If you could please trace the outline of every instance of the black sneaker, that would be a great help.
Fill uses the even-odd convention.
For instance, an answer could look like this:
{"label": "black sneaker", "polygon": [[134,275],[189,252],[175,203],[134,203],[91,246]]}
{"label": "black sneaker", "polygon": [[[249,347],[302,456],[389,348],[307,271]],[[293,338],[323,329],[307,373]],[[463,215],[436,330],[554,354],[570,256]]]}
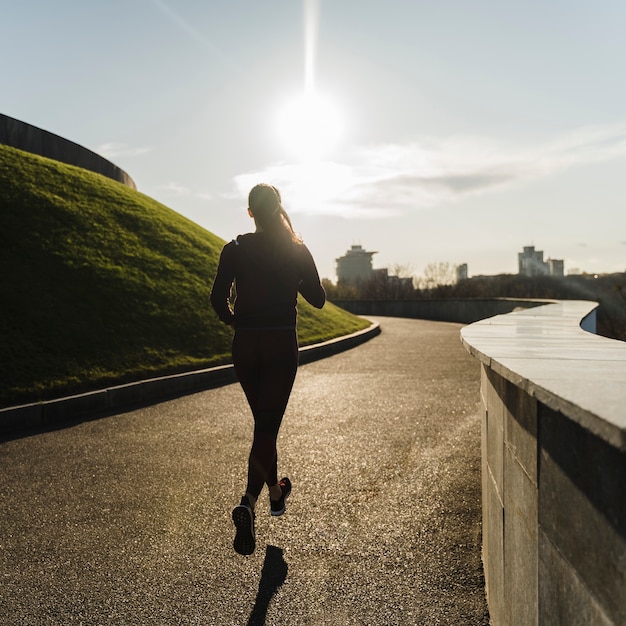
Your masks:
{"label": "black sneaker", "polygon": [[234,540],[234,550],[241,555],[249,555],[253,553],[255,549],[255,531],[254,527],[255,515],[247,496],[243,496],[240,504],[233,509],[232,514],[232,518],[237,531]]}
{"label": "black sneaker", "polygon": [[286,498],[290,495],[292,488],[289,478],[284,477],[278,483],[281,488],[282,494],[281,498],[279,500],[275,501],[270,498],[270,511],[272,516],[280,516],[285,512],[286,508],[285,502]]}

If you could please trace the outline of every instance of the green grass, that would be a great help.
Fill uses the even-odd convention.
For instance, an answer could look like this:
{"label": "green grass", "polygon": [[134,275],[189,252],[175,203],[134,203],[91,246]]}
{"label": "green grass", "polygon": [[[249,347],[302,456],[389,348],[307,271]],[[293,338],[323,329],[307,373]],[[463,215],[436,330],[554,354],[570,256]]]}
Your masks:
{"label": "green grass", "polygon": [[[119,183],[87,171],[0,145],[0,332],[0,407],[54,398],[145,378],[213,366],[230,361],[231,330],[220,323],[209,305],[209,293],[224,241],[158,202]],[[369,323],[329,304],[320,312],[305,304],[300,307],[299,334],[301,346],[354,332]]]}

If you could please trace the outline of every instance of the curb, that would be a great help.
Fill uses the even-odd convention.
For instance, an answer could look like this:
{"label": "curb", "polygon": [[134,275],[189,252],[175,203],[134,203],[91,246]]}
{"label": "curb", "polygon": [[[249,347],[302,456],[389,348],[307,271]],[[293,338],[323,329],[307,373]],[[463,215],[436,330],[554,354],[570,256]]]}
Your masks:
{"label": "curb", "polygon": [[[0,435],[13,434],[22,431],[53,427],[67,421],[93,418],[109,413],[138,406],[152,404],[232,383],[237,381],[233,365],[229,364],[212,368],[144,380],[53,400],[0,409]],[[300,348],[299,352],[301,365],[331,356],[360,345],[381,333],[379,323],[372,323],[370,327],[358,332],[324,342]]]}

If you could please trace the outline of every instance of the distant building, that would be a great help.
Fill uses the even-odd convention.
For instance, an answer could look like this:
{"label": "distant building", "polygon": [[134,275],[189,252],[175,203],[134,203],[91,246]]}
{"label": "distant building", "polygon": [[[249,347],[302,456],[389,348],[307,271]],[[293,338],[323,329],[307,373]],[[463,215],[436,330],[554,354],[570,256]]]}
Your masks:
{"label": "distant building", "polygon": [[550,259],[550,257],[547,261],[549,266],[550,274],[552,276],[564,277],[564,260]]}
{"label": "distant building", "polygon": [[522,253],[518,253],[519,274],[525,276],[534,276],[549,275],[549,268],[547,263],[543,259],[543,251],[536,251],[534,246],[525,246]]}
{"label": "distant building", "polygon": [[354,283],[360,281],[367,280],[373,276],[372,257],[377,252],[369,252],[363,249],[361,245],[352,245],[351,249],[347,251],[345,255],[336,259],[337,275],[338,282],[349,283]]}
{"label": "distant building", "polygon": [[413,288],[413,277],[402,277],[393,275],[389,275],[387,268],[382,268],[378,269],[373,269],[371,275],[379,284],[384,284],[391,290],[403,290],[405,291]]}
{"label": "distant building", "polygon": [[564,276],[564,261],[553,259],[543,260],[543,251],[535,250],[534,246],[525,246],[522,252],[518,254],[519,275],[526,276]]}
{"label": "distant building", "polygon": [[467,263],[459,264],[456,268],[456,278],[457,282],[464,280],[468,278],[468,267]]}

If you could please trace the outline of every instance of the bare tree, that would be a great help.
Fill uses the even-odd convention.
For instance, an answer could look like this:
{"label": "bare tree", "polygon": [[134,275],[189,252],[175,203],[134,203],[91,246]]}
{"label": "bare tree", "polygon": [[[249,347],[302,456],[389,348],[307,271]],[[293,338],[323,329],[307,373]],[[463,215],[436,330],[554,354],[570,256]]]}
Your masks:
{"label": "bare tree", "polygon": [[[390,275],[395,276],[399,278],[404,279],[410,278],[413,288],[417,288],[419,283],[419,279],[415,276],[415,268],[413,264],[407,263],[403,264],[395,263],[392,267],[390,271]],[[406,284],[406,280],[402,282]]]}
{"label": "bare tree", "polygon": [[430,263],[425,267],[423,276],[420,280],[419,287],[425,289],[433,289],[436,287],[446,285],[452,285],[456,283],[456,265],[446,262],[437,262],[433,263]]}

